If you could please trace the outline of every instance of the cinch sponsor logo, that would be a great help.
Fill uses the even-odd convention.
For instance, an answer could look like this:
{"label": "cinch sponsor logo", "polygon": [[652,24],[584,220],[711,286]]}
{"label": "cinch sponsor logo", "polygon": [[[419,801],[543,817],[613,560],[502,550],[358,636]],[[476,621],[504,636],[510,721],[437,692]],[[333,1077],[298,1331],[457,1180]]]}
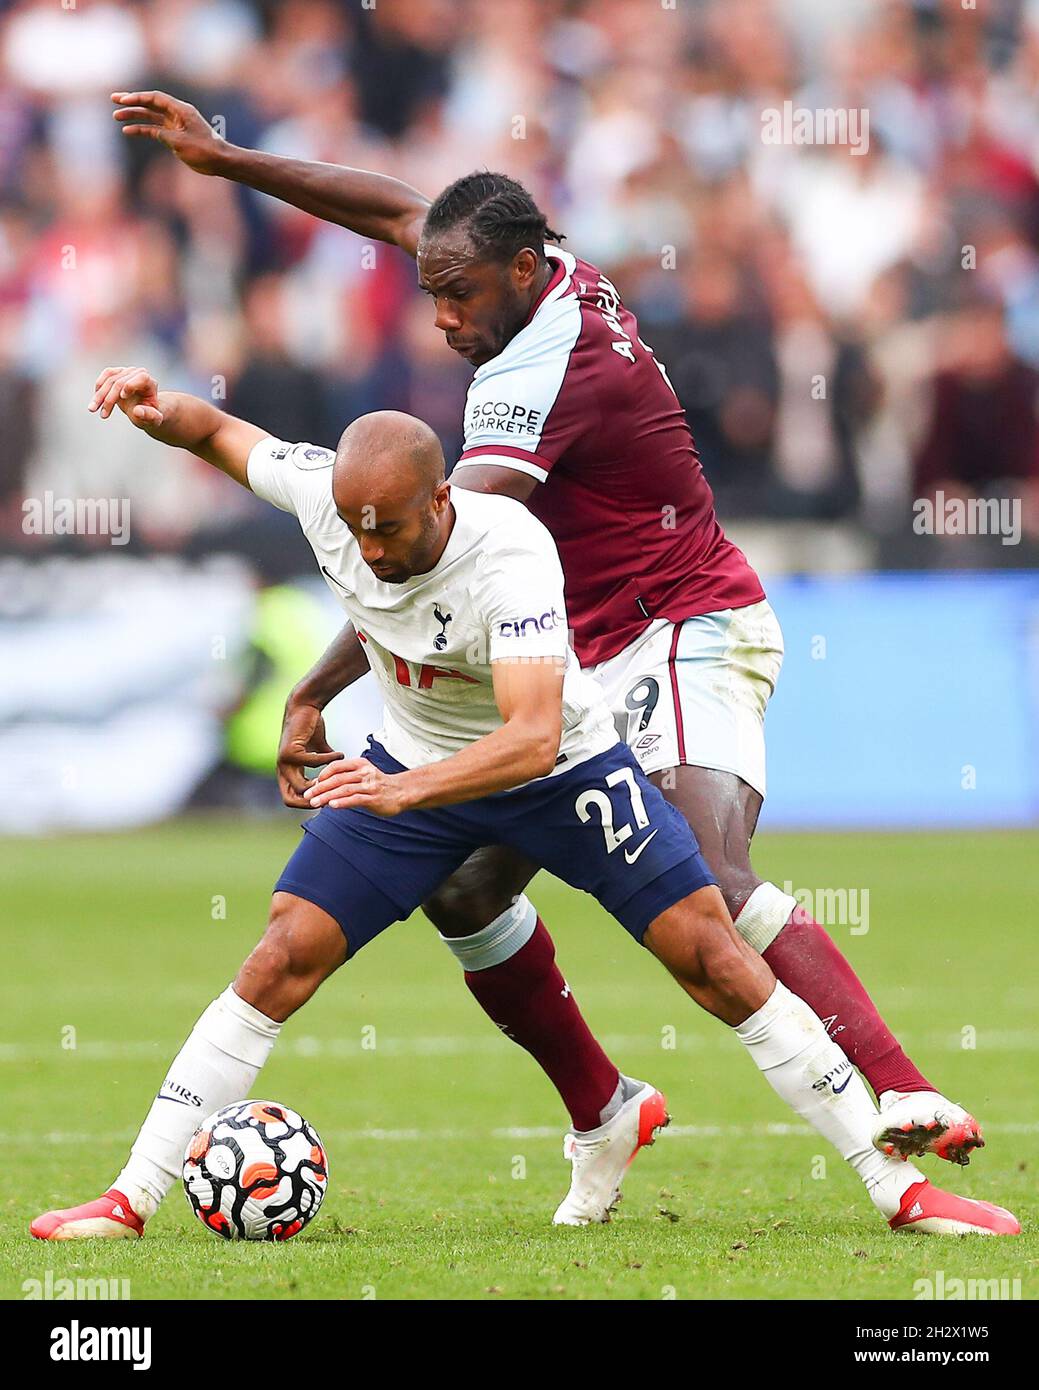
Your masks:
{"label": "cinch sponsor logo", "polygon": [[514,636],[521,637],[527,635],[531,632],[546,632],[555,630],[563,620],[558,612],[554,608],[538,617],[532,616],[516,620],[502,621],[499,626],[499,636]]}
{"label": "cinch sponsor logo", "polygon": [[543,412],[520,405],[500,401],[476,403],[469,408],[469,429],[481,429],[510,434],[538,434]]}

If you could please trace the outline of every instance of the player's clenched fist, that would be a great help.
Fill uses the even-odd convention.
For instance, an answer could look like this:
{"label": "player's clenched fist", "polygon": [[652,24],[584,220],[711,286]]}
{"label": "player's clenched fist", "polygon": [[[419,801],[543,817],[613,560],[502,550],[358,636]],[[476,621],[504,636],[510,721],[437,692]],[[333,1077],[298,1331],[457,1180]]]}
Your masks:
{"label": "player's clenched fist", "polygon": [[340,760],[330,764],[322,769],[317,778],[303,794],[311,807],[328,806],[333,809],[364,809],[385,817],[397,815],[408,808],[403,774],[386,774],[366,758]]}
{"label": "player's clenched fist", "polygon": [[111,98],[116,105],[113,115],[127,136],[149,138],[163,143],[183,162],[198,173],[207,174],[217,173],[220,157],[228,144],[219,136],[196,108],[161,91],[142,92],[115,92]]}
{"label": "player's clenched fist", "polygon": [[98,412],[102,418],[108,418],[117,406],[132,423],[142,428],[162,426],[165,417],[159,398],[157,381],[142,367],[110,367],[103,370],[95,383],[94,394],[88,408],[92,412]]}

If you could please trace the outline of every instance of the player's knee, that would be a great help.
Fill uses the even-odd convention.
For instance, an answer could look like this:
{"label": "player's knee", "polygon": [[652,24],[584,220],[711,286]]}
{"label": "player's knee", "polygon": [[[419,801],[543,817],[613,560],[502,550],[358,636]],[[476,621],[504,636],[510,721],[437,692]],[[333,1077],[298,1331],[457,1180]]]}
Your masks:
{"label": "player's knee", "polygon": [[679,905],[666,937],[666,965],[686,986],[702,989],[709,985],[725,988],[729,982],[736,980],[745,968],[745,948],[734,932],[720,893],[703,889]]}
{"label": "player's knee", "polygon": [[442,935],[450,937],[469,936],[479,931],[508,908],[512,900],[508,893],[494,884],[477,880],[462,869],[439,887],[423,905],[423,912]]}
{"label": "player's knee", "polygon": [[724,861],[712,866],[717,879],[718,886],[730,916],[734,921],[761,882],[748,863],[736,864]]}
{"label": "player's knee", "polygon": [[249,1003],[272,1018],[285,1018],[307,1001],[328,973],[327,963],[316,955],[304,931],[298,930],[299,907],[296,900],[282,894],[275,894],[266,931],[243,965],[235,982],[236,991]]}

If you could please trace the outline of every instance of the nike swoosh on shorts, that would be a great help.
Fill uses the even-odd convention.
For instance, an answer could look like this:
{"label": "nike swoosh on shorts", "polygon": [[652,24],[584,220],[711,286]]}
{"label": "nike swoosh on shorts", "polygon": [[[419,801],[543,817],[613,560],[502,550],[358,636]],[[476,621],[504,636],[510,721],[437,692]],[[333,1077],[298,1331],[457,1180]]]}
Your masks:
{"label": "nike swoosh on shorts", "polygon": [[655,828],[651,833],[633,852],[625,850],[624,855],[626,861],[629,865],[634,864],[643,851],[658,832]]}

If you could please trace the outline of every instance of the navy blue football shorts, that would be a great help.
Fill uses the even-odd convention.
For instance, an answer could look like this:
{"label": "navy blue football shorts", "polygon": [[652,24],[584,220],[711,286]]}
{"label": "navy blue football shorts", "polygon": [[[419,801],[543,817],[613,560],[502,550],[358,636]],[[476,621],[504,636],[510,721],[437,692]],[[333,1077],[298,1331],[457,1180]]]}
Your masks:
{"label": "navy blue football shorts", "polygon": [[[366,810],[321,808],[304,826],[303,839],[274,887],[320,906],[342,926],[351,956],[394,922],[405,919],[480,846],[511,846],[568,883],[593,895],[640,943],[651,921],[690,893],[716,882],[685,819],[644,776],[626,744],[618,744],[564,773],[458,805],[382,817]],[[371,737],[364,755],[387,774],[406,770]]]}

